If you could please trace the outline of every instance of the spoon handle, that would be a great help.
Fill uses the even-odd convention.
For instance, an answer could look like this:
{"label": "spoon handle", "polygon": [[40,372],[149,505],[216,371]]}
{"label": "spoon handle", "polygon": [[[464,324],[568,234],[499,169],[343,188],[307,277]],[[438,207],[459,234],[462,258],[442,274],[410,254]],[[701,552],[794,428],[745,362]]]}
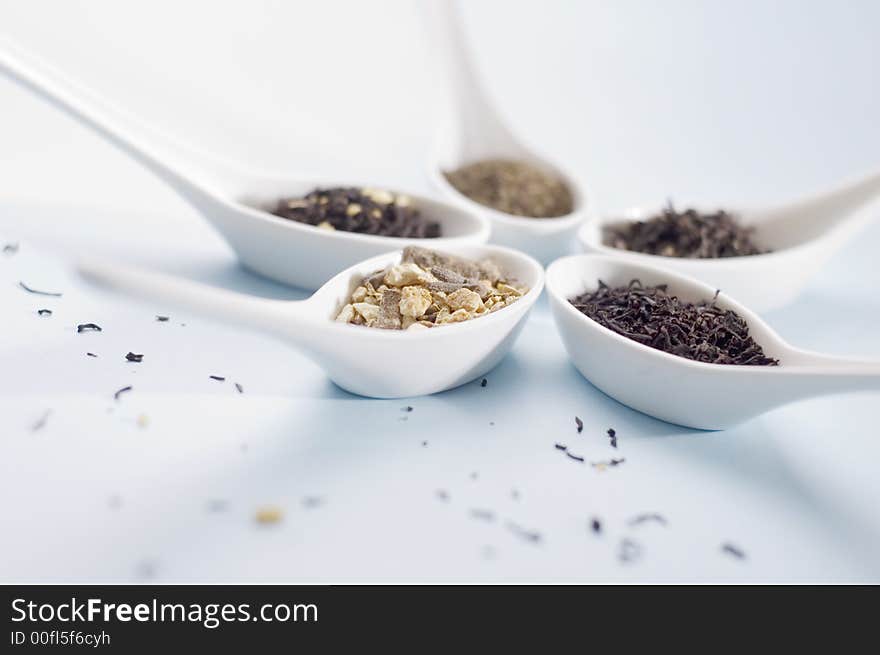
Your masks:
{"label": "spoon handle", "polygon": [[308,301],[289,301],[271,300],[224,290],[171,275],[130,267],[93,259],[77,261],[77,269],[86,279],[106,288],[122,291],[135,297],[158,302],[226,321],[237,325],[288,338],[309,322],[303,307]]}
{"label": "spoon handle", "polygon": [[487,153],[496,152],[501,155],[516,156],[520,149],[511,133],[499,118],[485,92],[472,63],[455,0],[421,0],[420,9],[426,27],[431,58],[441,81],[439,87],[445,96],[438,99],[440,106],[446,106],[448,111],[446,116],[448,137],[456,139],[465,159],[483,157]]}
{"label": "spoon handle", "polygon": [[122,121],[112,119],[112,113],[101,107],[103,103],[95,99],[93,94],[84,90],[72,90],[76,85],[54,72],[50,75],[25,63],[21,49],[5,40],[0,42],[0,73],[24,89],[43,99],[107,141],[154,173],[186,200],[202,211],[217,207],[217,195],[203,183],[194,180],[198,175],[185,170],[185,165],[178,160],[182,157],[159,152],[158,142],[172,140],[156,136],[158,132],[152,128],[143,127],[139,130]]}

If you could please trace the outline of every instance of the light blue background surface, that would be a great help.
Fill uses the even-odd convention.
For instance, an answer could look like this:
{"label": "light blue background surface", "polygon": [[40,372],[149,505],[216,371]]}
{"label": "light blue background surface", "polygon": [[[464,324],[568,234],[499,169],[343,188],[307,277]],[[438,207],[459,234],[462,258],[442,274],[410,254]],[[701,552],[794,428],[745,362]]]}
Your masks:
{"label": "light blue background surface", "polygon": [[[95,291],[73,277],[63,263],[72,252],[109,254],[243,291],[290,299],[304,295],[240,271],[226,245],[160,184],[83,131],[1,80],[0,241],[21,240],[19,254],[0,257],[0,416],[1,579],[5,581],[745,581],[879,581],[880,571],[877,393],[799,402],[723,433],[699,433],[660,423],[624,408],[591,387],[569,363],[542,300],[509,358],[490,375],[486,389],[475,383],[438,396],[402,401],[361,400],[336,389],[312,363],[277,343],[188,315],[154,322],[166,310]],[[701,200],[754,204],[785,199],[875,167],[880,149],[876,3],[663,3],[477,3],[469,3],[465,15],[492,92],[517,131],[582,172],[603,210],[675,195]],[[208,4],[125,6],[114,3],[52,3],[57,21],[43,20],[49,4],[0,2],[4,32],[126,107],[199,145],[260,168],[312,170],[422,190],[423,153],[430,136],[430,81],[423,73],[415,12],[408,3],[214,3],[215,27],[193,49],[193,27]],[[880,226],[873,225],[819,273],[799,302],[766,317],[785,338],[803,348],[880,358],[876,252]],[[557,441],[594,461],[622,455],[627,463],[601,473],[564,457]],[[284,509],[284,521],[268,529],[254,525],[254,510],[267,503]],[[337,43],[327,48],[322,30],[297,30],[296,42],[284,41],[296,21],[333,26]],[[615,557],[623,537],[642,544],[639,561],[623,565]],[[539,546],[521,540],[506,527],[508,520],[542,533]],[[670,524],[630,526],[628,520],[641,512],[661,512]],[[27,295],[16,284],[64,290],[61,300]],[[92,321],[105,327],[101,334],[76,334],[75,324]],[[749,556],[740,562],[719,551],[728,540]],[[136,389],[115,404],[111,393],[127,383]],[[494,523],[471,517],[471,509],[493,510]],[[594,515],[606,526],[600,538],[587,531]],[[607,446],[607,427],[618,430],[619,450]],[[227,501],[226,512],[206,511],[212,498]],[[53,410],[43,430],[30,430],[47,408]],[[141,365],[123,361],[128,350],[145,354]],[[48,319],[33,314],[42,305],[56,310]],[[574,415],[585,420],[584,434],[575,434]],[[308,509],[302,499],[315,496],[324,503]],[[368,32],[373,47],[355,47]]]}

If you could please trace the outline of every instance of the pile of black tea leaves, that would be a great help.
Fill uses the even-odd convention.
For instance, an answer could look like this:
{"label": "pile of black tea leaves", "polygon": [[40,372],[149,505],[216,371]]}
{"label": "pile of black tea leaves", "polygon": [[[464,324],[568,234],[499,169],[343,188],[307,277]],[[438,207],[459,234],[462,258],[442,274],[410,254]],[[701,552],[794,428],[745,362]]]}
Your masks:
{"label": "pile of black tea leaves", "polygon": [[717,307],[716,297],[693,304],[668,293],[666,285],[645,286],[635,278],[627,286],[611,287],[600,280],[597,290],[584,293],[569,300],[576,309],[601,325],[623,336],[650,347],[685,358],[704,363],[743,365],[777,365],[780,361],[765,355],[761,346],[750,336],[748,325],[736,312]]}
{"label": "pile of black tea leaves", "polygon": [[431,220],[422,215],[419,209],[408,196],[380,189],[348,187],[315,189],[303,197],[281,198],[274,206],[267,209],[274,215],[324,229],[382,236],[406,238],[436,238],[441,236],[441,226],[439,222]]}
{"label": "pile of black tea leaves", "polygon": [[603,244],[614,248],[661,256],[685,258],[708,259],[756,255],[771,252],[754,242],[754,229],[741,225],[736,216],[724,210],[703,213],[691,208],[678,212],[670,201],[662,212],[643,221],[625,222],[607,226],[603,230]]}

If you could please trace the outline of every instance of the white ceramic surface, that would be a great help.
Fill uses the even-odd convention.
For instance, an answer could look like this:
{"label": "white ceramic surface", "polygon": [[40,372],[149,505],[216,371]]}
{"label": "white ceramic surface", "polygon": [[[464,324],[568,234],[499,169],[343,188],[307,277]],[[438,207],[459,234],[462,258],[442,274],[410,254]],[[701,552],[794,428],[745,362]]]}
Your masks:
{"label": "white ceramic surface", "polygon": [[[713,259],[692,259],[667,257],[626,251],[602,245],[602,231],[604,226],[621,222],[643,220],[657,213],[658,209],[636,208],[615,216],[605,216],[582,226],[577,237],[586,253],[613,255],[633,262],[663,267],[698,279],[729,294],[759,313],[788,304],[801,292],[816,271],[862,227],[880,214],[880,208],[873,202],[880,197],[880,171],[842,184],[831,190],[773,208],[741,210],[720,206],[738,214],[742,223],[755,228],[755,241],[773,251],[762,255]],[[686,203],[675,203],[679,209],[694,206]],[[714,210],[720,207],[697,207],[704,210]]]}
{"label": "white ceramic surface", "polygon": [[[466,43],[454,3],[448,0],[422,0],[421,4],[433,59],[441,82],[438,86],[443,92],[437,103],[448,110],[440,117],[434,148],[427,165],[428,179],[446,198],[487,217],[491,224],[491,241],[527,252],[545,264],[556,257],[571,252],[578,228],[588,216],[590,196],[576,177],[526,147],[512,134],[490,102],[469,59]],[[569,215],[553,218],[528,218],[506,214],[470,200],[449,184],[443,173],[477,161],[496,158],[522,160],[558,176],[564,180],[573,195],[574,209]]]}
{"label": "white ceramic surface", "polygon": [[352,393],[377,398],[395,398],[428,395],[458,386],[485,374],[497,365],[511,348],[543,286],[543,269],[534,259],[510,249],[492,246],[462,246],[444,251],[475,259],[491,258],[514,278],[529,287],[528,293],[507,308],[470,321],[419,331],[391,331],[337,323],[333,320],[354,289],[364,277],[398,260],[401,253],[397,251],[366,260],[338,274],[304,301],[283,301],[264,299],[219,289],[171,276],[94,261],[82,261],[78,267],[86,277],[103,285],[143,297],[170,303],[273,335],[300,349],[322,367],[333,382]]}
{"label": "white ceramic surface", "polygon": [[726,429],[769,410],[800,399],[839,392],[880,389],[880,363],[833,357],[797,349],[786,343],[752,311],[722,292],[716,301],[720,307],[733,310],[745,319],[752,335],[768,355],[780,359],[779,366],[738,366],[701,363],[653,349],[617,334],[583,315],[568,300],[574,296],[596,288],[599,279],[611,286],[625,285],[635,278],[647,285],[668,284],[669,292],[693,303],[714,297],[715,288],[699,281],[670,271],[613,257],[597,255],[577,255],[559,259],[548,268],[546,282],[552,312],[566,348],[575,366],[593,385],[622,403],[654,417],[676,424],[701,429]]}
{"label": "white ceramic surface", "polygon": [[0,72],[25,89],[39,96],[112,144],[154,173],[187,201],[220,232],[246,268],[272,279],[306,289],[315,289],[341,270],[361,260],[410,244],[428,245],[433,248],[485,243],[489,237],[489,228],[485,219],[475,212],[414,194],[407,193],[426,216],[441,223],[443,236],[436,239],[405,239],[325,230],[274,216],[262,209],[281,197],[303,195],[317,187],[348,186],[385,186],[377,183],[359,184],[348,181],[311,180],[300,175],[250,172],[179,143],[112,108],[106,103],[8,42],[0,42]]}

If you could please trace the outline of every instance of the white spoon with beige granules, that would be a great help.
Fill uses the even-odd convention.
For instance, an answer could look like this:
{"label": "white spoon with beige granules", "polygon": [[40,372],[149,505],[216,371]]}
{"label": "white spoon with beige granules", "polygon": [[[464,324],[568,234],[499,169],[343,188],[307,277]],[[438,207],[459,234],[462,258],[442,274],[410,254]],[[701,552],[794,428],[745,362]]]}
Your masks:
{"label": "white spoon with beige granules", "polygon": [[260,331],[289,343],[321,366],[333,382],[351,393],[378,398],[397,398],[431,394],[453,388],[486,374],[508,353],[543,287],[544,270],[538,262],[523,253],[497,246],[461,246],[441,253],[413,247],[369,259],[336,275],[309,298],[302,301],[279,301],[234,293],[168,275],[95,261],[81,261],[78,268],[87,279],[134,296],[162,302]]}

